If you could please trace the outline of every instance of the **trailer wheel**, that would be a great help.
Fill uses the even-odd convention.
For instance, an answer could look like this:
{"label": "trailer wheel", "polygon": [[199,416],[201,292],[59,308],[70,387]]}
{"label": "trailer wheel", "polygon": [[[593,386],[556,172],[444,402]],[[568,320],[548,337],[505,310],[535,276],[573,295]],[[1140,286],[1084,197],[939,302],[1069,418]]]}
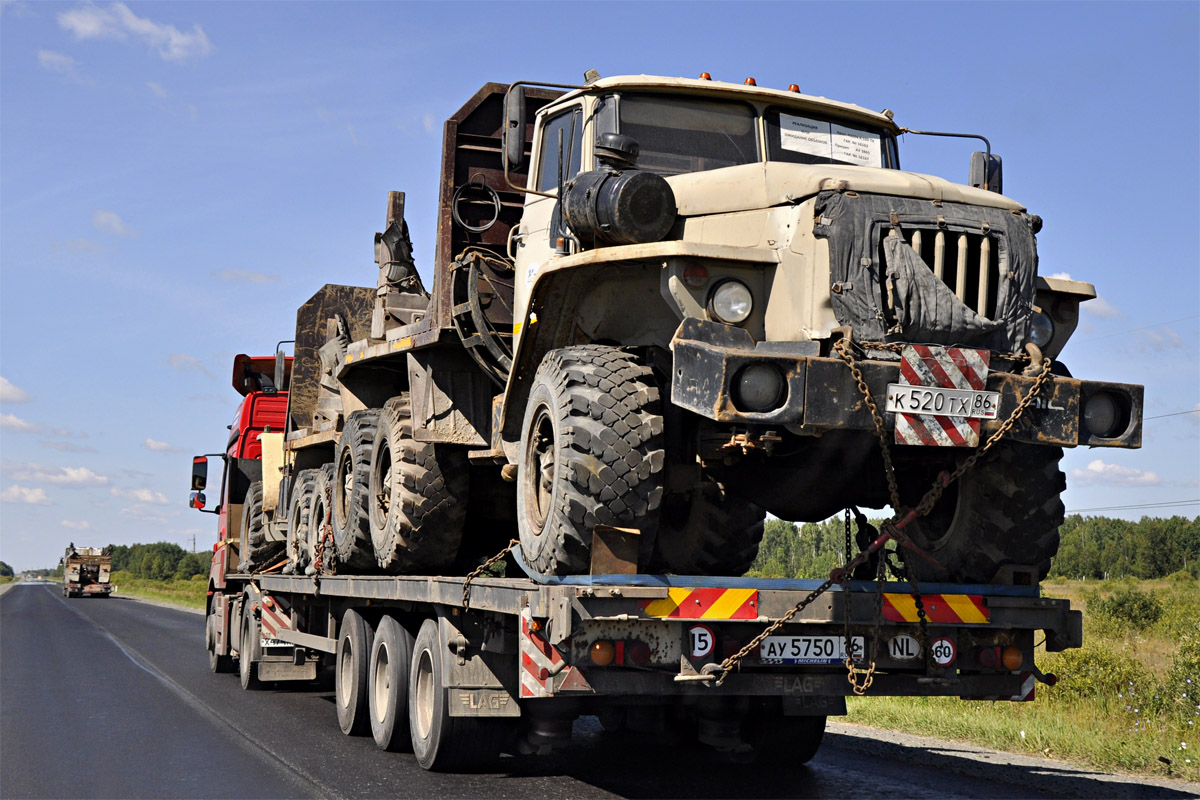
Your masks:
{"label": "trailer wheel", "polygon": [[340,438],[335,459],[332,499],[334,541],[338,562],[357,569],[369,569],[375,562],[370,542],[368,499],[370,480],[371,451],[380,414],[376,409],[353,412],[347,419]]}
{"label": "trailer wheel", "polygon": [[239,650],[239,677],[241,686],[245,690],[250,690],[258,688],[260,684],[257,677],[257,662],[260,656],[260,646],[258,624],[248,606],[242,620]]}
{"label": "trailer wheel", "polygon": [[312,561],[312,547],[314,542],[310,541],[310,512],[312,507],[313,493],[318,481],[319,470],[309,469],[298,472],[296,477],[288,510],[286,549],[288,558],[288,564],[283,571],[289,574],[297,573]]}
{"label": "trailer wheel", "polygon": [[342,732],[348,735],[362,735],[370,731],[368,700],[368,666],[374,633],[369,623],[357,611],[349,610],[343,616],[336,654],[335,700],[339,724]]}
{"label": "trailer wheel", "polygon": [[469,477],[469,465],[464,451],[457,447],[413,440],[410,397],[405,394],[391,399],[385,404],[372,450],[370,480],[370,534],[378,566],[390,573],[444,570],[455,562],[461,542],[466,514]]}
{"label": "trailer wheel", "polygon": [[764,533],[765,511],[752,503],[727,495],[720,483],[710,482],[700,487],[677,508],[672,508],[669,501],[663,512],[651,569],[682,575],[716,575],[739,576],[744,574],[754,562]]}
{"label": "trailer wheel", "polygon": [[752,714],[747,720],[747,726],[753,726],[755,730],[749,732],[750,737],[755,739],[753,760],[781,761],[786,759],[787,763],[797,765],[808,763],[817,753],[823,741],[827,720],[827,716],[775,716],[764,720]]}
{"label": "trailer wheel", "polygon": [[645,545],[650,545],[657,531],[663,490],[663,421],[660,412],[660,393],[649,366],[643,365],[634,354],[613,346],[587,345],[556,349],[546,355],[534,378],[524,417],[517,491],[520,540],[525,563],[542,575],[568,575],[588,572],[592,535],[596,525],[639,528]]}
{"label": "trailer wheel", "polygon": [[425,769],[435,771],[467,771],[487,766],[495,760],[512,728],[509,720],[449,716],[447,687],[442,682],[443,669],[442,660],[448,651],[439,633],[437,620],[429,619],[423,622],[416,638],[409,675],[408,702],[409,724],[414,755],[419,765]]}
{"label": "trailer wheel", "polygon": [[378,748],[390,751],[407,750],[411,748],[408,719],[408,673],[411,665],[414,641],[413,636],[393,616],[385,616],[380,620],[371,648],[369,668],[368,704],[371,731]]}
{"label": "trailer wheel", "polygon": [[1036,566],[1039,580],[1045,577],[1059,545],[1059,528],[1065,516],[1060,494],[1065,490],[1065,477],[1058,467],[1063,452],[1058,448],[1007,442],[996,446],[995,456],[950,486],[930,515],[916,520],[904,529],[921,548],[943,566],[944,570],[901,548],[907,568],[917,580],[974,583],[990,583],[1004,565]]}
{"label": "trailer wheel", "polygon": [[218,655],[216,636],[217,616],[214,608],[210,608],[206,622],[206,644],[208,651],[210,670],[214,673],[228,673],[233,671],[233,660],[230,655]]}

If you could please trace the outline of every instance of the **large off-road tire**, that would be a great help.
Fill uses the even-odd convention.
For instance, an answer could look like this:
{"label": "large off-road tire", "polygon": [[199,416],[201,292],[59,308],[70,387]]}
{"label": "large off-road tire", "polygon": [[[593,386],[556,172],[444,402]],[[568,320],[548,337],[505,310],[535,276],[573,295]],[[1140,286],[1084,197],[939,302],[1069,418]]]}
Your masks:
{"label": "large off-road tire", "polygon": [[556,349],[545,356],[534,378],[524,417],[517,491],[518,517],[522,553],[527,566],[543,575],[568,575],[588,572],[593,531],[598,524],[639,529],[647,544],[657,532],[663,489],[663,421],[660,411],[660,394],[650,367],[642,364],[634,354],[611,346],[587,345]]}
{"label": "large off-road tire", "polygon": [[414,636],[394,617],[386,615],[380,621],[376,629],[369,662],[368,695],[369,720],[373,737],[379,748],[390,751],[407,751],[412,747],[409,729],[408,698],[409,673],[414,645]]}
{"label": "large off-road tire", "polygon": [[206,619],[206,645],[208,652],[210,670],[214,673],[228,673],[233,671],[234,665],[232,657],[228,655],[221,655],[217,654],[216,630],[218,620],[214,607],[211,607]]}
{"label": "large off-road tire", "polygon": [[338,562],[354,569],[367,570],[374,566],[375,560],[370,542],[369,509],[370,459],[379,417],[377,409],[353,412],[347,419],[338,444],[334,465],[333,494],[332,502],[334,542]]}
{"label": "large off-road tire", "polygon": [[408,708],[412,748],[418,764],[427,770],[440,771],[468,771],[488,766],[496,759],[506,740],[513,732],[513,718],[450,717],[449,712],[449,693],[442,677],[447,673],[441,660],[451,653],[439,634],[437,621],[430,619],[423,622],[413,646],[413,655],[409,671]]}
{"label": "large off-road tire", "polygon": [[1064,518],[1064,506],[1059,496],[1065,489],[1065,475],[1058,469],[1062,454],[1059,448],[1004,442],[994,447],[994,454],[950,486],[931,514],[906,526],[905,531],[919,547],[942,565],[944,570],[901,548],[909,574],[921,581],[976,583],[990,583],[1004,565],[1023,565],[1036,567],[1039,579],[1045,577],[1060,543],[1058,530]]}
{"label": "large off-road tire", "polygon": [[[321,561],[320,567],[323,572],[333,568],[335,552],[332,536],[332,515],[331,508],[334,464],[326,464],[316,472],[316,479],[312,490],[309,515],[309,541],[310,562],[304,574],[316,573],[318,553]],[[326,536],[327,525],[330,532],[324,546],[321,546],[321,539]]]}
{"label": "large off-road tire", "polygon": [[376,434],[371,459],[369,491],[371,541],[378,566],[389,573],[435,572],[451,566],[458,555],[466,516],[469,484],[469,465],[464,449],[450,445],[418,442],[413,439],[409,394],[390,399],[384,407]]}
{"label": "large off-road tire", "polygon": [[368,696],[369,672],[368,668],[374,634],[374,630],[364,617],[354,610],[347,610],[343,616],[336,650],[335,703],[340,728],[346,735],[362,735],[370,731]]}
{"label": "large off-road tire", "polygon": [[745,573],[755,561],[764,532],[765,511],[752,503],[727,495],[720,483],[708,482],[699,487],[675,509],[669,501],[664,511],[656,539],[651,570],[684,575],[714,575],[739,576]]}
{"label": "large off-road tire", "polygon": [[255,572],[263,568],[268,557],[268,547],[263,530],[263,488],[260,480],[250,484],[243,506],[239,540],[241,545],[239,571],[245,573]]}
{"label": "large off-road tire", "polygon": [[315,543],[312,539],[310,514],[312,506],[313,494],[317,484],[320,471],[315,469],[307,469],[299,472],[296,476],[288,509],[286,549],[289,564],[284,569],[285,574],[299,573],[312,561],[312,548]]}

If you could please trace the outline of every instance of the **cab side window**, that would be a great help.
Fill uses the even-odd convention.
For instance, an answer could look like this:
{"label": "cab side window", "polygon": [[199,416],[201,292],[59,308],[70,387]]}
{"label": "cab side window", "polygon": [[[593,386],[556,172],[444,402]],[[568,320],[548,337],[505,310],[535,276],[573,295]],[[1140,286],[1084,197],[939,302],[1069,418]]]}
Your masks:
{"label": "cab side window", "polygon": [[539,152],[537,190],[545,192],[552,192],[557,188],[559,180],[559,162],[558,139],[561,130],[563,143],[563,161],[566,165],[567,169],[564,181],[573,177],[580,171],[583,136],[582,109],[576,108],[564,112],[552,118],[543,126]]}

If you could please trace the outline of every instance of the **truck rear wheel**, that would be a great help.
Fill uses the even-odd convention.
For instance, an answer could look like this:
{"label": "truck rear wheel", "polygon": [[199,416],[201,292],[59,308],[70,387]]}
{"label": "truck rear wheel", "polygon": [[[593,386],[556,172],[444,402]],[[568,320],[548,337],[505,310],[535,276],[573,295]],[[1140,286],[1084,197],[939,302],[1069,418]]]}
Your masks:
{"label": "truck rear wheel", "polygon": [[657,532],[663,489],[663,421],[660,411],[660,394],[650,367],[642,364],[634,354],[615,347],[588,344],[548,352],[535,375],[524,418],[517,492],[518,516],[522,554],[529,567],[542,575],[568,575],[588,572],[592,535],[595,525],[638,528],[647,545]]}
{"label": "truck rear wheel", "polygon": [[343,616],[336,654],[335,701],[340,729],[347,735],[363,735],[370,730],[368,699],[368,666],[374,633],[369,623],[356,611],[348,609]]}
{"label": "truck rear wheel", "polygon": [[258,624],[248,606],[242,620],[239,653],[239,678],[242,688],[246,690],[256,689],[260,685],[257,676],[257,662],[259,658],[260,648]]}
{"label": "truck rear wheel", "polygon": [[334,467],[333,490],[333,521],[334,543],[339,563],[355,569],[368,569],[376,563],[370,543],[369,510],[368,498],[370,481],[371,452],[380,413],[376,410],[356,411],[349,415],[339,441]]}
{"label": "truck rear wheel", "polygon": [[312,507],[313,493],[318,482],[319,470],[310,469],[301,471],[297,474],[288,511],[286,550],[289,561],[283,572],[291,574],[299,572],[312,561],[312,550],[310,512]]}
{"label": "truck rear wheel", "polygon": [[414,441],[413,436],[410,397],[406,394],[391,399],[385,404],[372,450],[369,492],[370,504],[370,535],[378,566],[390,573],[437,571],[454,564],[461,543],[466,513],[469,482],[469,465],[463,449],[452,446]]}
{"label": "truck rear wheel", "polygon": [[757,555],[764,531],[765,511],[754,504],[727,495],[720,484],[710,481],[695,491],[681,508],[664,510],[655,544],[655,554],[651,569],[683,575],[715,575],[740,576],[749,569]]}
{"label": "truck rear wheel", "polygon": [[1005,564],[1036,567],[1038,580],[1045,577],[1060,543],[1058,530],[1065,516],[1060,494],[1065,490],[1065,476],[1059,469],[1062,451],[1058,448],[1015,443],[997,444],[994,456],[951,485],[930,514],[911,523],[905,530],[917,545],[943,566],[944,570],[901,548],[907,568],[916,580],[973,583],[990,583]]}
{"label": "truck rear wheel", "polygon": [[206,646],[208,651],[210,670],[214,673],[228,673],[233,671],[233,659],[228,655],[219,655],[217,652],[216,627],[218,623],[218,618],[215,612],[215,608],[210,608],[206,622]]}
{"label": "truck rear wheel", "polygon": [[437,620],[429,619],[424,621],[416,637],[409,674],[408,709],[413,752],[419,765],[425,769],[436,771],[465,771],[486,766],[498,756],[505,738],[511,731],[510,720],[449,716],[447,687],[443,683],[443,659],[449,648],[441,640]]}
{"label": "truck rear wheel", "polygon": [[411,746],[408,718],[408,688],[414,641],[413,635],[392,616],[384,616],[377,627],[371,650],[369,669],[368,708],[372,734],[378,747],[390,751],[409,750]]}

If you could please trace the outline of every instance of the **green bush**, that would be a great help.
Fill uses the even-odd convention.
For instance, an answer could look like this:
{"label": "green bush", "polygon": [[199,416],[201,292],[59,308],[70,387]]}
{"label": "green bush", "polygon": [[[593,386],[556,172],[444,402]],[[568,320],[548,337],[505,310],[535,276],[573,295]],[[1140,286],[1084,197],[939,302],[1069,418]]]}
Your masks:
{"label": "green bush", "polygon": [[1200,727],[1200,632],[1185,636],[1181,639],[1161,688],[1161,693],[1169,713],[1178,720],[1180,724],[1193,729]]}
{"label": "green bush", "polygon": [[1163,615],[1163,605],[1154,595],[1141,591],[1131,584],[1122,584],[1112,594],[1105,598],[1099,598],[1095,592],[1088,599],[1088,607],[1091,612],[1124,622],[1136,629],[1143,629],[1154,625]]}
{"label": "green bush", "polygon": [[1147,670],[1132,654],[1110,642],[1102,642],[1095,644],[1087,643],[1081,648],[1048,655],[1044,668],[1046,672],[1054,672],[1058,678],[1058,684],[1047,689],[1046,693],[1049,698],[1115,698],[1126,691],[1131,686],[1149,690],[1155,683]]}

